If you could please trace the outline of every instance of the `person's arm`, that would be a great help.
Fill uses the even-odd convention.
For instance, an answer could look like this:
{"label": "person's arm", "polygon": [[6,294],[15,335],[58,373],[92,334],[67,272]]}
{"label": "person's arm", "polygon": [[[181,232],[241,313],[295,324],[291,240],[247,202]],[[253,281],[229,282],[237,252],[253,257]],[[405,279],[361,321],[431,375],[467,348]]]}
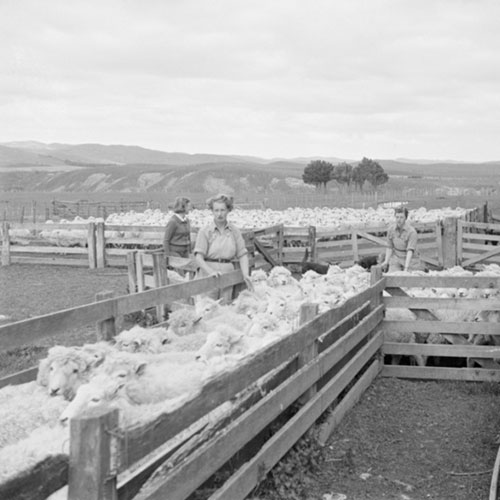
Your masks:
{"label": "person's arm", "polygon": [[404,268],[404,271],[408,271],[411,261],[413,257],[414,252],[412,249],[408,249],[410,250],[407,250]]}
{"label": "person's arm", "polygon": [[173,235],[175,231],[175,225],[174,220],[170,219],[167,224],[165,230],[163,241],[163,247],[165,254],[169,255],[170,251],[170,242]]}
{"label": "person's arm", "polygon": [[407,250],[404,268],[405,271],[408,271],[410,264],[416,249],[417,241],[417,233],[413,228],[410,234],[407,245]]}
{"label": "person's arm", "polygon": [[195,259],[197,264],[199,268],[203,269],[206,274],[211,275],[219,276],[221,274],[219,270],[215,270],[209,266],[206,262],[202,253],[198,252],[195,251]]}
{"label": "person's arm", "polygon": [[389,228],[387,236],[387,246],[383,263],[381,265],[383,270],[387,270],[389,263],[393,253],[393,241],[391,235],[391,228]]}
{"label": "person's arm", "polygon": [[250,291],[254,291],[253,284],[250,278],[249,269],[249,262],[248,253],[243,254],[239,259],[240,268],[242,272],[245,284]]}

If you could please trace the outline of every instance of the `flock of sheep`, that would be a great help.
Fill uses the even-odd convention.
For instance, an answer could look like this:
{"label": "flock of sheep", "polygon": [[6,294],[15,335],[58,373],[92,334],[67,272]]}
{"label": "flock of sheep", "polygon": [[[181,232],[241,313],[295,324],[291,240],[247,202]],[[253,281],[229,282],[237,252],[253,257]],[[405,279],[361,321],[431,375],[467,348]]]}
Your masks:
{"label": "flock of sheep", "polygon": [[[286,227],[302,227],[315,226],[318,232],[339,230],[351,227],[376,228],[384,227],[394,219],[393,208],[380,207],[363,209],[319,207],[315,208],[303,208],[295,207],[284,210],[248,210],[236,209],[230,213],[230,221],[242,229],[253,229],[282,224]],[[133,230],[133,226],[147,226],[164,227],[174,213],[149,209],[143,212],[134,211],[111,214],[105,219],[90,217],[86,219],[78,216],[71,220],[60,220],[58,224],[82,225],[82,229],[74,228],[52,228],[53,222],[49,221],[40,229],[37,236],[35,229],[14,228],[10,230],[11,242],[17,244],[28,244],[36,237],[55,245],[65,247],[86,245],[88,235],[86,225],[90,222],[104,222],[108,225],[130,226],[130,230],[106,230],[106,238],[115,241],[114,245],[119,246],[119,241],[139,237],[153,240],[162,238],[162,234],[156,231],[149,234]],[[433,222],[448,217],[463,217],[469,210],[461,208],[445,208],[428,210],[423,207],[410,211],[409,220],[413,223]],[[203,227],[214,217],[209,210],[195,209],[189,215],[193,228]]]}

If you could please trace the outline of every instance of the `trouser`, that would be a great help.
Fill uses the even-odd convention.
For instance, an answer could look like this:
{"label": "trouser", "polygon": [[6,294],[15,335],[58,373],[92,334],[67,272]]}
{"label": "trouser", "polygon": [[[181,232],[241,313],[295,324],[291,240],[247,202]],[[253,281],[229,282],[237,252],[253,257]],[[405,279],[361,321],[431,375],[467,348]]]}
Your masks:
{"label": "trouser", "polygon": [[[220,304],[227,304],[231,303],[233,296],[233,286],[231,286],[221,289],[215,289],[211,291],[206,293],[207,296],[215,300],[222,299]],[[234,270],[234,265],[231,263],[207,262],[207,264],[210,268],[223,274]],[[197,272],[196,277],[200,278],[209,276],[204,270],[200,268]]]}
{"label": "trouser", "polygon": [[[389,261],[389,266],[388,271],[389,273],[399,271],[404,271],[405,259],[407,258],[403,258],[392,255]],[[422,263],[419,257],[414,255],[410,262],[408,271],[422,270]]]}

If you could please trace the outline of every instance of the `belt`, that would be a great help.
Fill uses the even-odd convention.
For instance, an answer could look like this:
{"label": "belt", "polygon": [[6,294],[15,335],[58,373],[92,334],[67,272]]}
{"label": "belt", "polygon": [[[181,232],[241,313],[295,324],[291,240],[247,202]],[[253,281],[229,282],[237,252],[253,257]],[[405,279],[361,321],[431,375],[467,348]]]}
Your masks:
{"label": "belt", "polygon": [[228,259],[210,259],[206,258],[205,261],[208,262],[226,263],[232,263],[232,260]]}

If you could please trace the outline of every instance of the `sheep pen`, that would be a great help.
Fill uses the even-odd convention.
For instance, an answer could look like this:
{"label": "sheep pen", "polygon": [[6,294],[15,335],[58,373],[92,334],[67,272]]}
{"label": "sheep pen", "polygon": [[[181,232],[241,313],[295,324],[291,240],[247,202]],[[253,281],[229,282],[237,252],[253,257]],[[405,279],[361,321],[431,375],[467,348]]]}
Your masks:
{"label": "sheep pen", "polygon": [[[260,499],[291,498],[296,494],[300,498],[321,499],[327,495],[344,494],[348,498],[370,498],[401,494],[414,498],[465,499],[484,498],[489,486],[489,474],[496,453],[499,422],[497,415],[499,392],[493,383],[484,384],[452,382],[416,382],[394,379],[376,379],[358,405],[349,412],[341,425],[323,448],[313,450],[318,463],[304,465],[301,461],[306,450],[311,455],[311,443],[305,438],[299,442],[294,450],[275,468],[256,493]],[[28,315],[33,316],[52,310],[59,310],[61,297],[70,297],[76,305],[87,302],[89,290],[65,289],[63,283],[57,282],[57,287],[51,288],[54,281],[54,267],[32,266],[12,266],[0,270],[7,292],[2,298],[2,314],[15,316],[19,311],[9,310],[9,297],[14,305],[13,297],[22,297],[30,305]],[[43,305],[30,279],[31,274],[44,283]],[[301,474],[295,486],[287,481],[287,467]],[[199,499],[204,491],[207,497],[213,485],[209,483],[200,490]],[[72,283],[67,275],[65,281],[69,287]]]}

